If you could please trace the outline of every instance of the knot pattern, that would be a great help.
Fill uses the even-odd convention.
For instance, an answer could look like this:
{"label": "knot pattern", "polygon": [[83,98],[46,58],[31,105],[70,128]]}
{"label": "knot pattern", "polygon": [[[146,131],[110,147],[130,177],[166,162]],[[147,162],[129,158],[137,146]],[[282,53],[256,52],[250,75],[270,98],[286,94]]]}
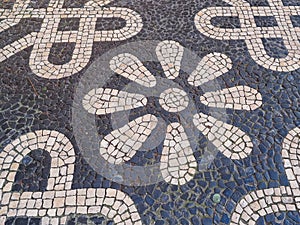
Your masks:
{"label": "knot pattern", "polygon": [[[142,21],[140,16],[135,12],[127,8],[111,7],[105,7],[111,1],[105,0],[93,0],[86,3],[83,8],[64,8],[64,0],[50,0],[47,8],[37,9],[29,7],[30,0],[17,0],[11,9],[0,9],[0,33],[20,23],[21,19],[42,19],[43,21],[39,32],[33,32],[18,40],[0,49],[0,63],[15,54],[31,46],[33,46],[29,62],[30,68],[37,76],[49,79],[58,79],[70,76],[82,70],[87,65],[91,58],[94,42],[121,41],[129,38],[137,34],[142,28]],[[50,51],[54,43],[73,43],[75,46],[72,57],[70,61],[61,65],[54,64],[49,61],[49,57]],[[96,30],[97,18],[118,18],[126,21],[126,25],[120,29],[108,30]],[[69,18],[75,18],[79,19],[79,30],[63,31],[58,30],[60,20]]]}
{"label": "knot pattern", "polygon": [[[281,0],[268,0],[269,6],[251,6],[250,3],[244,0],[222,0],[232,6],[220,7],[210,7],[202,10],[195,16],[195,23],[198,30],[204,35],[217,40],[244,40],[247,46],[250,55],[255,62],[264,67],[276,71],[282,71],[287,72],[296,70],[300,68],[300,27],[294,27],[291,17],[294,16],[300,16],[300,6],[285,6]],[[281,39],[288,53],[285,57],[273,57],[268,55],[262,39]],[[212,19],[218,17],[235,17],[239,18],[240,24],[240,28],[227,28],[217,27],[212,24]],[[255,19],[257,17],[275,17],[278,26],[257,26]]]}

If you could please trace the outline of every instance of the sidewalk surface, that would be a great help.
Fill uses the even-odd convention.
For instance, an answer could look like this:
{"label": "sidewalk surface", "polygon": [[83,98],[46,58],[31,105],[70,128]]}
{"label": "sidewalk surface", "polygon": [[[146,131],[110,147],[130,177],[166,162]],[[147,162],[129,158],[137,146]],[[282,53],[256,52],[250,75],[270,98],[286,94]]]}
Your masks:
{"label": "sidewalk surface", "polygon": [[226,224],[235,225],[296,225],[300,222],[300,0],[73,0],[0,0],[0,225],[66,224],[169,225],[222,225]]}

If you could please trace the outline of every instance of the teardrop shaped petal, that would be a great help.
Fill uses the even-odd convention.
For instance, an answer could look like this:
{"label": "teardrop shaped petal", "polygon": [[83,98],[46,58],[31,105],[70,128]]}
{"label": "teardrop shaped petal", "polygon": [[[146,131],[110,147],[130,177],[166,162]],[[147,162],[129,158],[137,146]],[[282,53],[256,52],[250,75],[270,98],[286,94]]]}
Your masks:
{"label": "teardrop shaped petal", "polygon": [[230,58],[226,55],[219,53],[214,52],[216,53],[211,53],[203,57],[201,61],[199,63],[197,67],[188,78],[188,83],[194,86],[199,86],[220,76],[224,74],[229,71],[232,67],[232,62]]}
{"label": "teardrop shaped petal", "polygon": [[208,116],[202,113],[194,115],[193,120],[194,124],[208,139],[211,142],[227,157],[233,159],[241,159],[246,157],[252,152],[253,145],[249,136],[244,132],[238,128],[232,125],[228,124],[216,119],[212,116]]}
{"label": "teardrop shaped petal", "polygon": [[166,182],[176,185],[182,185],[190,181],[193,177],[196,171],[197,163],[195,158],[193,154],[193,151],[191,147],[186,134],[183,127],[178,123],[171,123],[167,128],[166,138],[164,142],[160,165],[161,174]]}
{"label": "teardrop shaped petal", "polygon": [[129,93],[124,91],[120,91],[115,89],[105,88],[100,88],[96,89],[92,89],[84,98],[82,102],[83,106],[89,113],[98,115],[102,115],[112,113],[119,111],[129,110],[132,109],[144,106],[147,104],[147,98],[142,95],[134,93]]}
{"label": "teardrop shaped petal", "polygon": [[262,105],[262,97],[260,93],[256,90],[250,87],[246,86],[238,86],[234,87],[228,88],[221,90],[220,90],[213,92],[208,92],[206,93],[202,96],[200,98],[201,103],[211,107],[224,108],[234,109],[239,110],[254,110],[258,108]]}
{"label": "teardrop shaped petal", "polygon": [[179,73],[181,65],[181,61],[183,56],[184,48],[179,43],[174,41],[167,40],[159,43],[156,49],[156,51],[157,57],[160,62],[165,74],[168,79],[174,79],[179,76]]}
{"label": "teardrop shaped petal", "polygon": [[120,164],[131,159],[135,155],[137,150],[141,148],[142,145],[150,135],[155,128],[157,124],[158,120],[154,115],[147,114],[132,121],[120,128],[112,131],[112,132],[104,137],[100,143],[100,153],[104,159],[113,164]]}
{"label": "teardrop shaped petal", "polygon": [[156,80],[154,76],[151,73],[142,63],[137,57],[128,53],[124,53],[116,56],[111,59],[110,64],[110,68],[116,73],[122,76],[143,86],[148,87],[154,87],[156,84]]}

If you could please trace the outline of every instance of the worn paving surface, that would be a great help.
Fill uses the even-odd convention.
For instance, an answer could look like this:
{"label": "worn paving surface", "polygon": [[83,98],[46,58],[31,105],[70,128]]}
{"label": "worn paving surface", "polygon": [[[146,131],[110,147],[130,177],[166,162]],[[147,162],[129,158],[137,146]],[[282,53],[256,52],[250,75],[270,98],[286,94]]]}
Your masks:
{"label": "worn paving surface", "polygon": [[300,4],[298,0],[188,0],[184,1],[154,0],[139,1],[135,0],[0,0],[0,7],[0,207],[0,224],[153,224],[157,225],[178,224],[287,224],[300,224]]}

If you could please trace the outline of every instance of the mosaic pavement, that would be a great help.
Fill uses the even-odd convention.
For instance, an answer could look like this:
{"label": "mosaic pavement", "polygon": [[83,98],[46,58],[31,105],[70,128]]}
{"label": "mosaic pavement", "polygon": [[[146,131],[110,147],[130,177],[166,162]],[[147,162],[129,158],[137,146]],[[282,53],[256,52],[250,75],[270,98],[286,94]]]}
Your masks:
{"label": "mosaic pavement", "polygon": [[187,0],[183,1],[161,0],[0,0],[0,178],[0,224],[31,225],[113,224],[124,225],[228,224],[233,225],[271,224],[300,225],[300,2],[296,0]]}

